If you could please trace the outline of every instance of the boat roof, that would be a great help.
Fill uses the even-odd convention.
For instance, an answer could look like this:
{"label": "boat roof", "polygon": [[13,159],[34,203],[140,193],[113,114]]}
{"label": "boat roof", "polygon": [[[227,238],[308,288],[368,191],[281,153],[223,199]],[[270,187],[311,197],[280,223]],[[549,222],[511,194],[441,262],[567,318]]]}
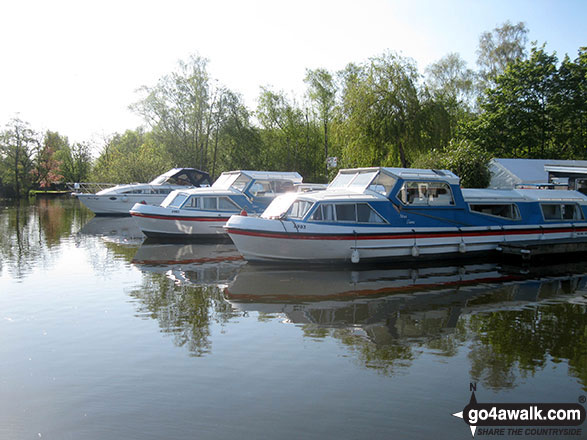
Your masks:
{"label": "boat roof", "polygon": [[331,189],[327,190],[303,193],[299,194],[298,199],[313,201],[324,201],[322,202],[335,201],[365,201],[388,200],[385,196],[374,191],[368,190],[364,192],[350,192],[346,190]]}
{"label": "boat roof", "polygon": [[155,182],[164,182],[171,178],[184,174],[194,186],[201,186],[202,184],[206,184],[210,185],[212,184],[210,176],[207,172],[203,171],[193,168],[174,168],[162,174],[155,178],[151,183],[152,185]]}
{"label": "boat roof", "polygon": [[459,184],[460,178],[449,170],[424,169],[408,168],[380,167],[371,167],[367,168],[340,169],[339,174],[348,174],[365,173],[381,171],[397,179],[412,180],[434,180],[445,181],[451,184]]}
{"label": "boat roof", "polygon": [[463,199],[467,202],[493,203],[539,201],[549,201],[558,202],[562,201],[577,202],[587,202],[587,197],[581,193],[576,191],[560,190],[521,189],[511,190],[483,189],[462,189]]}
{"label": "boat roof", "polygon": [[233,171],[223,172],[223,175],[239,174],[243,174],[253,179],[258,180],[289,180],[295,183],[301,183],[303,179],[299,173],[295,172],[269,171],[236,170]]}

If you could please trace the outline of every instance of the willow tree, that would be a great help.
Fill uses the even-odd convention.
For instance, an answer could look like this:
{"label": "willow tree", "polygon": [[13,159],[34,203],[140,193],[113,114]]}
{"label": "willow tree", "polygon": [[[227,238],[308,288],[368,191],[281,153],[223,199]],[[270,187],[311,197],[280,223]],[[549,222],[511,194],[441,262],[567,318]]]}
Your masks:
{"label": "willow tree", "polygon": [[282,92],[275,92],[263,87],[260,97],[256,115],[261,127],[261,135],[265,149],[265,167],[278,170],[297,171],[305,177],[315,179],[317,174],[317,159],[320,146],[320,142],[315,125],[308,115],[308,111],[297,104],[295,100],[289,98]]}
{"label": "willow tree", "polygon": [[174,164],[180,166],[192,166],[207,170],[208,162],[208,150],[212,126],[212,108],[216,94],[211,85],[210,78],[207,71],[207,59],[197,56],[191,56],[187,62],[179,61],[178,70],[162,77],[154,87],[143,86],[139,90],[146,96],[130,108],[141,115],[152,129],[154,135],[159,144],[164,146],[169,154],[175,160]]}
{"label": "willow tree", "polygon": [[340,73],[343,84],[340,119],[337,128],[345,134],[337,136],[343,144],[343,166],[364,166],[397,165],[407,167],[422,147],[421,140],[421,109],[418,88],[418,72],[413,60],[393,54],[387,53],[362,65],[350,65]]}

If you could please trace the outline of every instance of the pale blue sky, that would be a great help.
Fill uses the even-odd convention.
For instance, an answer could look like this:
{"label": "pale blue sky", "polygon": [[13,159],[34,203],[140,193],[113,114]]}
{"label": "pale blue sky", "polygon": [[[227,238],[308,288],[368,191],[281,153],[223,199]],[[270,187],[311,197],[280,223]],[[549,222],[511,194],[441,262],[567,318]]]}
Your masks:
{"label": "pale blue sky", "polygon": [[242,0],[103,0],[99,2],[85,2],[77,0],[20,0],[0,3],[0,16],[4,20],[0,32],[0,125],[4,126],[16,112],[38,130],[54,129],[74,141],[93,141],[99,145],[104,136],[138,126],[142,122],[126,108],[140,97],[134,91],[142,85],[154,85],[159,77],[174,70],[178,61],[196,53],[210,60],[209,69],[212,76],[233,90],[242,93],[250,108],[254,108],[260,86],[271,86],[275,89],[301,94],[305,69],[323,67],[334,71],[341,69],[349,62],[362,62],[387,50],[395,51],[414,59],[421,70],[450,52],[458,52],[474,69],[479,35],[509,20],[514,23],[524,21],[530,31],[529,40],[547,44],[547,50],[576,57],[578,48],[587,45],[587,0],[361,0],[297,0],[293,1],[265,0],[250,1]]}

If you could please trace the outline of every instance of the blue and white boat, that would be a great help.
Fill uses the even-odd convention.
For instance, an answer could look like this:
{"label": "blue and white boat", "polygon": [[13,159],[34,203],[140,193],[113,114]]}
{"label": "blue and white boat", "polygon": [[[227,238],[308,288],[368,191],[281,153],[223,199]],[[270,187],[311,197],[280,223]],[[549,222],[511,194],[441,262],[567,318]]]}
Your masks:
{"label": "blue and white boat", "polygon": [[449,171],[393,168],[342,169],[325,191],[286,195],[276,198],[260,217],[232,216],[224,227],[238,249],[247,260],[272,261],[333,261],[342,262],[377,261],[396,258],[446,257],[495,250],[501,243],[508,242],[550,239],[571,239],[575,237],[587,237],[587,197],[579,192],[550,190],[517,190],[461,189],[459,177]]}
{"label": "blue and white boat", "polygon": [[138,203],[129,211],[144,234],[150,237],[177,238],[217,237],[226,234],[222,227],[231,216],[244,211],[249,214],[261,214],[276,196],[291,191],[295,191],[296,185],[302,184],[302,177],[296,172],[239,171],[223,172],[211,187],[176,190],[169,194],[159,207]]}

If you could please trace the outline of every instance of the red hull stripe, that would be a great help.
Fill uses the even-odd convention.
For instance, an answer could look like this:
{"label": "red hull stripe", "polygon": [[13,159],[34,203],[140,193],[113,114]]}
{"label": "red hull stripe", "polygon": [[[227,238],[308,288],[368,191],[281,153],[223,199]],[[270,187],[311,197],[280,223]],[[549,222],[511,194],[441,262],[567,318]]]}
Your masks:
{"label": "red hull stripe", "polygon": [[191,221],[216,222],[221,222],[225,223],[231,217],[192,217],[176,216],[158,215],[146,214],[131,212],[132,217],[133,216],[154,219],[170,220]]}
{"label": "red hull stripe", "polygon": [[226,231],[230,234],[252,236],[268,238],[291,239],[314,240],[381,240],[435,238],[462,237],[510,236],[520,235],[566,233],[577,232],[587,232],[587,227],[582,228],[551,228],[553,229],[540,228],[517,230],[504,230],[448,232],[438,232],[412,233],[414,232],[389,234],[390,233],[372,234],[317,234],[295,233],[284,233],[264,231],[256,231],[230,228]]}

